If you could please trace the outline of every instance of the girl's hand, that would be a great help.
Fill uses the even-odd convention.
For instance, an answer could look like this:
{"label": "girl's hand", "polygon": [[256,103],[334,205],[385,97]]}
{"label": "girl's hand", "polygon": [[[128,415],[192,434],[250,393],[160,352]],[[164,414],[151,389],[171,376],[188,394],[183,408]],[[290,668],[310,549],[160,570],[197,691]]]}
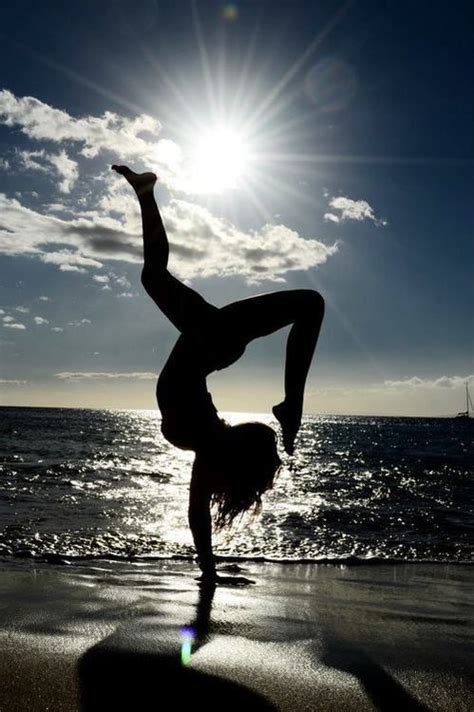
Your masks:
{"label": "girl's hand", "polygon": [[218,585],[229,586],[237,586],[241,587],[254,584],[257,582],[242,576],[219,576],[215,571],[213,575],[204,572],[201,577],[196,578],[202,587],[206,586],[210,586],[214,587]]}

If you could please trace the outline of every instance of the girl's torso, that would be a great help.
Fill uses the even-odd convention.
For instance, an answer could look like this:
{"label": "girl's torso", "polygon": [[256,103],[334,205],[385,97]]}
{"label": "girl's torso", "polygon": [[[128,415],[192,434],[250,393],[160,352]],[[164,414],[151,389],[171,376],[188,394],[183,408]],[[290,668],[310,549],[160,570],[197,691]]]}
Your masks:
{"label": "girl's torso", "polygon": [[195,450],[205,442],[218,436],[225,424],[219,417],[210,394],[207,389],[206,378],[212,371],[220,370],[234,363],[245,352],[245,345],[228,328],[228,324],[219,320],[219,310],[210,320],[197,324],[195,329],[190,330],[180,336],[173,349],[159,377],[157,387],[157,398],[162,417],[162,432],[169,441],[181,448]]}
{"label": "girl's torso", "polygon": [[167,440],[179,448],[196,450],[208,440],[216,437],[223,426],[208,390],[206,382],[207,370],[205,361],[197,348],[193,348],[187,337],[181,336],[178,340],[158,379],[157,388],[157,399],[162,417],[161,429]]}

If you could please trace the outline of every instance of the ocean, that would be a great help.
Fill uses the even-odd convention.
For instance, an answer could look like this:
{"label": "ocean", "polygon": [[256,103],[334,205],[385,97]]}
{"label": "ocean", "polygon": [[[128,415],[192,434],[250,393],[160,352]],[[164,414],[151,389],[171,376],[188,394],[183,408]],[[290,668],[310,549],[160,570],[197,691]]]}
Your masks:
{"label": "ocean", "polygon": [[[294,458],[286,458],[272,491],[265,494],[261,515],[240,520],[231,530],[214,537],[215,554],[238,560],[319,561],[339,563],[363,561],[472,562],[474,550],[474,425],[453,419],[332,416],[304,417]],[[0,556],[32,558],[59,563],[93,558],[138,559],[192,558],[195,554],[187,521],[187,498],[193,454],[176,449],[161,437],[158,411],[31,408],[1,407],[0,412]],[[222,414],[230,423],[249,419],[247,414]],[[255,416],[250,418],[272,424],[271,416]]]}

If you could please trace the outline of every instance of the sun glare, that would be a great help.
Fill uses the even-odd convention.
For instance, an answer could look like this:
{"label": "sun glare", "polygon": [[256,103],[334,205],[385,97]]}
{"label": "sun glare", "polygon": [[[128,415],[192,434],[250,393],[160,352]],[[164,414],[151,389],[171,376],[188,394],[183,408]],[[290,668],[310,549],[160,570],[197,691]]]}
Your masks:
{"label": "sun glare", "polygon": [[199,138],[193,152],[193,158],[191,170],[191,180],[199,192],[220,193],[226,190],[238,187],[242,180],[249,165],[249,148],[243,136],[231,129],[218,127],[203,134]]}

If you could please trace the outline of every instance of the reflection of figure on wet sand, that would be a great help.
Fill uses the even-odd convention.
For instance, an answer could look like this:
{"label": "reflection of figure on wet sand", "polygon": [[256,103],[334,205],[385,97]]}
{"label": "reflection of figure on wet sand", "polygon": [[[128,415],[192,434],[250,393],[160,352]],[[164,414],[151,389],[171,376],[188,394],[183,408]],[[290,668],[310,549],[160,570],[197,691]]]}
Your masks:
{"label": "reflection of figure on wet sand", "polygon": [[250,342],[291,324],[286,352],[284,400],[272,409],[281,426],[285,450],[291,454],[301,421],[305,382],[317,341],[324,311],[324,302],[319,293],[311,290],[291,290],[261,295],[217,308],[168,272],[169,243],[153,193],[156,176],[151,173],[136,174],[125,166],[113,166],[114,170],[124,176],[135,191],[141,208],[144,244],[144,267],[141,280],[148,294],[181,334],[158,380],[157,397],[162,416],[162,432],[169,442],[180,448],[194,451],[196,455],[193,467],[190,490],[189,521],[204,578],[222,582],[216,571],[212,548],[211,506],[215,507],[214,526],[218,529],[230,524],[241,513],[259,508],[263,492],[272,486],[280,463],[273,429],[261,423],[249,422],[232,427],[219,417],[206,386],[207,375],[236,363]]}

